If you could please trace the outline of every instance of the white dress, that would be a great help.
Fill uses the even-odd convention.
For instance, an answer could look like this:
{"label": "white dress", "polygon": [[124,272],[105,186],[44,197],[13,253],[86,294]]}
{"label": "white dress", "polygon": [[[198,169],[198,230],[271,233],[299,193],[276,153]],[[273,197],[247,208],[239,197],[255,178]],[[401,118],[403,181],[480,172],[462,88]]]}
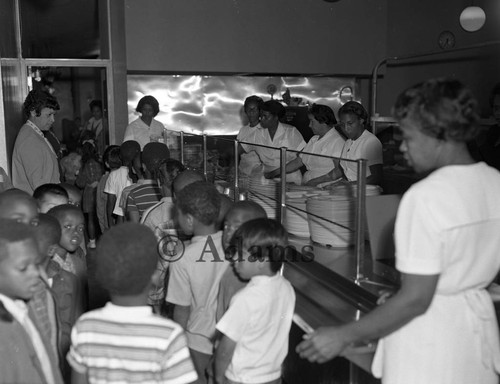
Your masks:
{"label": "white dress", "polygon": [[[320,139],[319,135],[313,136],[306,145],[303,152],[324,155],[334,157],[340,157],[345,141],[339,133],[333,128],[332,128]],[[302,183],[304,184],[313,179],[324,175],[332,171],[335,167],[332,159],[316,156],[304,154],[300,154],[303,163],[306,167],[307,171],[303,176]]]}
{"label": "white dress", "polygon": [[423,180],[412,186],[402,199],[397,217],[395,230],[396,248],[396,268],[403,273],[418,275],[440,275],[435,295],[427,312],[380,341],[372,367],[374,375],[383,378],[383,383],[454,384],[489,384],[498,383],[498,377],[496,372],[500,372],[500,351],[498,327],[492,301],[486,289],[495,277],[500,267],[500,173],[482,162],[471,165],[447,166],[437,170]]}
{"label": "white dress", "polygon": [[[296,151],[300,151],[304,148],[306,144],[300,132],[294,127],[290,125],[279,123],[275,135],[273,139],[271,140],[268,129],[263,128],[255,130],[253,135],[249,136],[247,141],[272,147],[274,148],[256,147],[254,148],[264,166],[264,172],[270,172],[280,167],[280,148],[285,147],[288,149]],[[300,169],[287,175],[287,182],[292,182],[297,184],[301,184],[301,176]],[[285,164],[296,158],[298,152],[287,152],[286,160]]]}

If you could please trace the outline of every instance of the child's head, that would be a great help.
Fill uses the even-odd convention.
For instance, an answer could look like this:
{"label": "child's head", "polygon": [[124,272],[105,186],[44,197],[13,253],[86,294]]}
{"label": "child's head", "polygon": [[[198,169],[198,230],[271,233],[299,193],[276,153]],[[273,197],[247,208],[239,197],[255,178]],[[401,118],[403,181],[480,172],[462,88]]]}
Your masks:
{"label": "child's head", "polygon": [[44,184],[36,188],[33,194],[33,198],[37,201],[38,207],[40,213],[45,213],[55,206],[66,204],[68,203],[69,199],[67,191],[60,185],[56,184],[52,184]]}
{"label": "child's head", "polygon": [[0,193],[0,218],[11,219],[29,225],[37,226],[38,221],[38,209],[36,201],[26,192],[16,189],[11,189]]}
{"label": "child's head", "polygon": [[66,181],[71,180],[75,180],[78,173],[81,169],[82,165],[82,157],[80,153],[74,152],[68,153],[68,155],[61,159],[60,164]]}
{"label": "child's head", "polygon": [[104,233],[97,246],[96,265],[96,280],[113,296],[130,296],[142,294],[149,288],[151,280],[156,269],[158,257],[156,238],[151,230],[145,226],[133,223],[126,223],[114,227]]}
{"label": "child's head", "polygon": [[73,205],[77,207],[80,207],[82,199],[82,192],[79,188],[74,185],[66,183],[61,183],[60,186],[62,186],[66,191],[68,195],[68,204]]}
{"label": "child's head", "polygon": [[105,150],[103,154],[103,158],[102,159],[105,170],[108,171],[120,168],[122,164],[121,162],[120,153],[120,146],[116,145],[109,145]]}
{"label": "child's head", "polygon": [[142,162],[144,166],[146,171],[150,173],[150,178],[158,179],[159,171],[159,167],[162,162],[169,158],[170,154],[168,148],[165,144],[157,142],[150,142],[145,145],[143,149],[142,156]]}
{"label": "child's head", "polygon": [[185,170],[184,165],[180,161],[173,159],[167,159],[162,161],[159,165],[159,177],[163,192],[164,196],[172,196],[172,185],[173,181],[179,174]]}
{"label": "child's head", "polygon": [[38,254],[37,246],[34,237],[32,228],[27,225],[8,219],[0,219],[0,292],[13,300],[30,300],[38,288],[40,272],[37,264]]}
{"label": "child's head", "polygon": [[203,181],[198,181],[193,183],[189,184],[189,188],[184,188],[181,194],[178,195],[176,203],[179,223],[183,231],[187,234],[197,234],[197,228],[206,227],[216,227],[219,212],[221,203],[219,194],[214,185]]}
{"label": "child's head", "polygon": [[54,254],[58,247],[62,234],[61,227],[57,218],[48,214],[41,213],[39,216],[39,222],[38,226],[34,228],[34,233],[40,254],[39,263],[45,267],[49,260]]}
{"label": "child's head", "polygon": [[175,197],[179,195],[180,191],[184,189],[186,186],[198,181],[206,181],[204,175],[199,172],[192,170],[186,170],[177,175],[173,181],[173,196]]}
{"label": "child's head", "polygon": [[84,232],[85,226],[83,213],[79,208],[73,205],[67,204],[52,208],[48,213],[50,215],[56,218],[58,221],[62,232],[59,244],[64,249],[69,252],[75,252],[83,241]]}
{"label": "child's head", "polygon": [[97,162],[99,155],[98,157],[98,153],[94,140],[88,140],[83,143],[81,150],[82,156],[82,164],[88,163],[87,162],[91,159],[96,160]]}
{"label": "child's head", "polygon": [[234,258],[235,262],[235,270],[242,279],[248,280],[257,275],[272,275],[277,273],[283,265],[287,243],[287,233],[284,227],[278,222],[274,220],[263,218],[248,221],[240,226],[231,239],[228,251],[232,257],[237,250],[238,257]]}
{"label": "child's head", "polygon": [[141,150],[140,146],[138,142],[133,140],[130,140],[123,142],[120,147],[120,156],[122,164],[126,166],[131,166],[134,159],[139,153],[140,155]]}
{"label": "child's head", "polygon": [[103,108],[102,101],[100,100],[93,100],[89,103],[89,107],[94,118],[94,119],[99,120],[102,118],[103,114]]}
{"label": "child's head", "polygon": [[267,218],[267,215],[264,209],[258,204],[252,201],[239,201],[234,203],[230,210],[226,213],[224,220],[224,224],[222,240],[224,249],[228,247],[231,239],[236,230],[244,223],[251,220],[259,218]]}

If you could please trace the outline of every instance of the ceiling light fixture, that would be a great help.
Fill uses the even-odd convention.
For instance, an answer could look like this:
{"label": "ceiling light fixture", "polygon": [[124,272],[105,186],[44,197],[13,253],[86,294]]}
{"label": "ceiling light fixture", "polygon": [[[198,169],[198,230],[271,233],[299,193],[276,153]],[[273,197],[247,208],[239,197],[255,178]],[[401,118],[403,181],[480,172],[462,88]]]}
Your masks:
{"label": "ceiling light fixture", "polygon": [[469,32],[473,32],[477,31],[482,28],[485,23],[486,15],[483,9],[477,6],[470,6],[465,8],[460,15],[460,24],[464,30]]}

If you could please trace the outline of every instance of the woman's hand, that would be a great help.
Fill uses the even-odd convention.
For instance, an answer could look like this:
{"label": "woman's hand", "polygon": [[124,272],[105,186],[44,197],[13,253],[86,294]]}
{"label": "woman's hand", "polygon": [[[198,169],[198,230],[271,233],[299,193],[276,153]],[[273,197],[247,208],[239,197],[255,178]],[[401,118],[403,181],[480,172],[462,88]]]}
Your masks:
{"label": "woman's hand", "polygon": [[304,340],[297,346],[296,351],[300,356],[301,358],[305,358],[312,362],[323,363],[332,359],[341,354],[344,349],[349,345],[344,338],[343,333],[340,327],[321,327],[312,333],[304,335]]}

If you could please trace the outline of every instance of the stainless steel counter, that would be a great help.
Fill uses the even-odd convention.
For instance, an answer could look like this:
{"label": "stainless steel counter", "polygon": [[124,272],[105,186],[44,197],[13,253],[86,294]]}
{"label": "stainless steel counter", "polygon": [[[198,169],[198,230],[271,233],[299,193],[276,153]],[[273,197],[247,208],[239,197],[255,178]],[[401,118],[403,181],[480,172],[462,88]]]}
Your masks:
{"label": "stainless steel counter", "polygon": [[[384,264],[371,260],[367,244],[364,260],[364,279],[356,282],[356,260],[353,248],[330,248],[311,243],[310,240],[291,236],[290,242],[299,252],[286,263],[283,274],[294,286],[297,298],[296,312],[313,330],[321,326],[338,325],[358,319],[376,306],[376,302],[382,290],[396,290],[398,285],[398,274],[394,269]],[[351,366],[338,362],[344,358],[337,358],[325,365],[312,364],[300,359],[294,351],[304,332],[294,326],[292,330],[290,352],[285,363],[285,380],[288,384],[308,382],[334,383],[343,382],[355,383],[360,382],[366,383],[377,382],[369,373],[373,353],[356,353],[345,356]],[[315,254],[313,260],[301,256],[300,251],[306,246],[307,253]],[[352,364],[367,372],[363,373],[356,370]],[[345,369],[349,371],[348,378],[345,378]],[[298,373],[297,366],[301,367]],[[324,374],[319,374],[319,369]]]}

